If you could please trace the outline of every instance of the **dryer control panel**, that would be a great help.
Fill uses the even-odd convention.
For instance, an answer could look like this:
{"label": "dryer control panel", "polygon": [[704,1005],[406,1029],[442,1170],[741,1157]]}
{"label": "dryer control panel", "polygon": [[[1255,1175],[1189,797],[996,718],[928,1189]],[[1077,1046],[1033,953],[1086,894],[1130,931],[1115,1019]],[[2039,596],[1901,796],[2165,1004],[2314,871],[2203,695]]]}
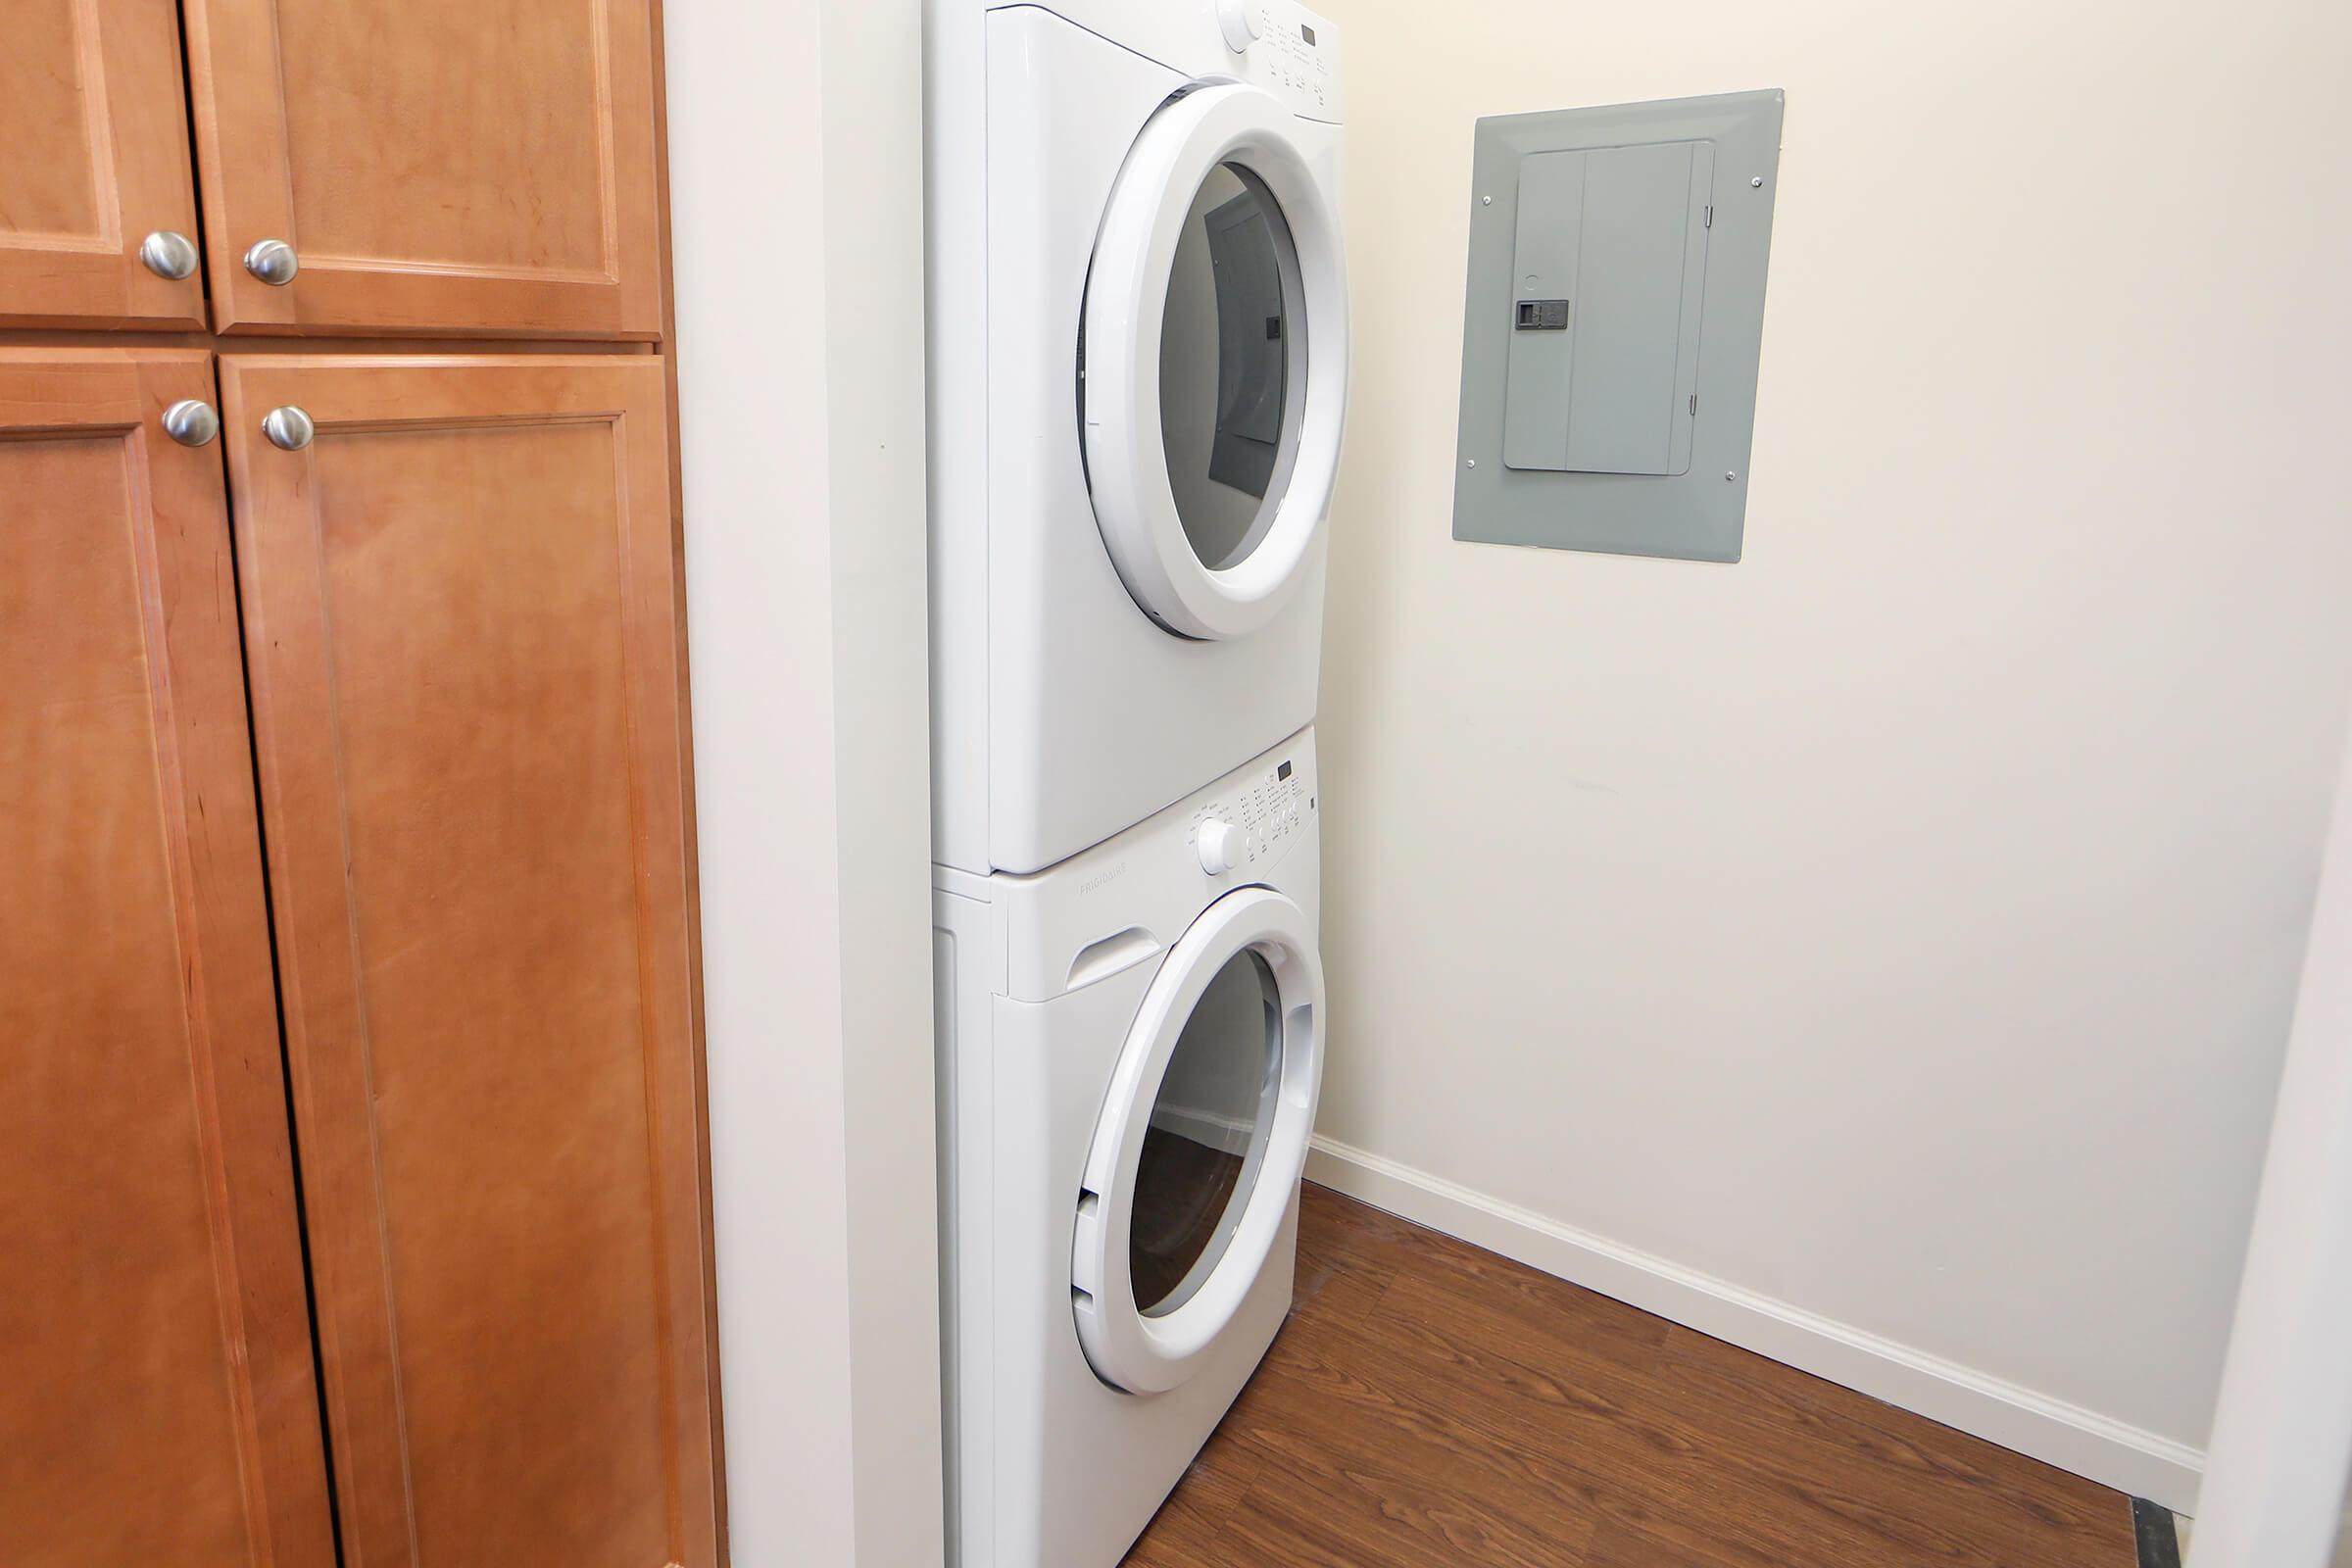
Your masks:
{"label": "dryer control panel", "polygon": [[1192,843],[1203,870],[1213,877],[1232,876],[1243,880],[1260,874],[1286,852],[1316,806],[1302,759],[1286,757],[1257,774],[1231,781],[1194,808]]}
{"label": "dryer control panel", "polygon": [[1269,91],[1298,117],[1333,124],[1344,122],[1342,26],[1291,0],[1166,0],[1146,6],[1134,0],[939,0],[938,10],[954,16],[969,5],[985,12],[1031,10],[1056,17],[1198,82],[1243,81]]}
{"label": "dryer control panel", "polygon": [[1234,74],[1275,94],[1301,117],[1334,122],[1341,120],[1337,25],[1288,0],[1217,0],[1218,27],[1234,60]]}

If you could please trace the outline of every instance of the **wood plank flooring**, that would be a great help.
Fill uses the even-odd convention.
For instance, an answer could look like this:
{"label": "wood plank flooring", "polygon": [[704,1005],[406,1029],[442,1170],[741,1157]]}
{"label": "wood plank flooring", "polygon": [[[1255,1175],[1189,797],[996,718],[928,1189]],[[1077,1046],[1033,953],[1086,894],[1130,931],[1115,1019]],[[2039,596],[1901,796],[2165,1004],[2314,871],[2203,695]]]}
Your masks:
{"label": "wood plank flooring", "polygon": [[1309,1185],[1303,1198],[1297,1309],[1266,1362],[1128,1558],[1128,1568],[2135,1568],[2130,1499],[2116,1493]]}

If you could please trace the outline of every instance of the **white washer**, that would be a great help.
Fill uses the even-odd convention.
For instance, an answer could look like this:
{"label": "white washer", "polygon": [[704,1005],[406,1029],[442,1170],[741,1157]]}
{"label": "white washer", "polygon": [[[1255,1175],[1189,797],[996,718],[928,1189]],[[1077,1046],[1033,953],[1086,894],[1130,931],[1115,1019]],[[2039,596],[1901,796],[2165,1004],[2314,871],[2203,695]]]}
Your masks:
{"label": "white washer", "polygon": [[1311,730],[1044,874],[984,877],[934,867],[948,1385],[950,1562],[956,1568],[1115,1568],[1261,1359],[1292,1302],[1298,1190],[1322,1074],[1324,990],[1316,934],[1319,857]]}
{"label": "white washer", "polygon": [[1348,317],[1339,199],[1341,130],[1337,28],[1285,0],[930,0],[927,38],[926,138],[936,861],[971,871],[1040,869],[1103,839],[1307,724],[1314,714],[1328,510],[1347,400]]}

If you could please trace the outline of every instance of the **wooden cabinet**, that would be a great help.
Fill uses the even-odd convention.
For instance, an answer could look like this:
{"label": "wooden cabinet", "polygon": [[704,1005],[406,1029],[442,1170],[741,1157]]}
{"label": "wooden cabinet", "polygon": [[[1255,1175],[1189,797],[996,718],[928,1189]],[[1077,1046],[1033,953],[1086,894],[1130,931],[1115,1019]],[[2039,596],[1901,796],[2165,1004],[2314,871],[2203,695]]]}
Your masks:
{"label": "wooden cabinet", "polygon": [[[720,1528],[672,421],[665,362],[655,0],[0,0],[0,1568],[716,1568]],[[244,260],[259,239],[286,242],[293,275],[268,283]],[[274,444],[261,421],[280,406],[308,411],[307,439]],[[154,230],[184,235],[186,269],[140,259]],[[384,353],[320,355],[326,337],[383,341]]]}
{"label": "wooden cabinet", "polygon": [[[680,704],[663,367],[652,357],[231,357],[221,368],[264,802],[330,1422],[347,1547],[369,1568],[449,1563],[563,1564],[564,1568],[700,1568],[715,1558]],[[260,434],[265,415],[300,407],[317,432],[306,448],[281,451]]]}
{"label": "wooden cabinet", "polygon": [[30,1568],[169,1564],[181,1568],[328,1568],[334,1561],[288,1138],[219,450],[181,447],[160,432],[166,407],[214,394],[209,356],[198,352],[0,350],[0,1562]]}
{"label": "wooden cabinet", "polygon": [[[656,340],[662,325],[653,0],[510,0],[489,13],[475,0],[188,0],[185,65],[203,171],[204,265],[219,327],[229,332]],[[203,327],[205,279],[166,276],[139,259],[143,240],[157,230],[198,240],[196,181],[191,177],[179,11],[172,0],[7,0],[0,89],[0,325]],[[266,282],[245,260],[263,240],[281,241],[295,260],[290,279]]]}
{"label": "wooden cabinet", "polygon": [[[221,330],[655,339],[662,328],[652,0],[187,0],[190,76],[202,166],[212,292]],[[241,259],[267,238],[292,246],[298,270],[281,286],[258,280]]]}
{"label": "wooden cabinet", "polygon": [[53,327],[134,325],[192,328],[203,323],[203,283],[193,272],[175,281],[141,264],[138,251],[150,231],[171,231],[193,244],[199,232],[186,135],[178,12],[173,0],[8,0],[0,10],[0,324]]}

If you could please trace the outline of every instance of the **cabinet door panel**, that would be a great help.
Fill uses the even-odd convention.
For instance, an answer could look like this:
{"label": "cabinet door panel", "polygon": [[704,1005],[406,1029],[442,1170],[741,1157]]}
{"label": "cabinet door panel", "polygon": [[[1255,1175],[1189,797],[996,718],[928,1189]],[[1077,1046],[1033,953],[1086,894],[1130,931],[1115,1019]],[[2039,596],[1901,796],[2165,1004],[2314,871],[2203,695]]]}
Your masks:
{"label": "cabinet door panel", "polygon": [[[713,1560],[713,1490],[695,1033],[687,929],[681,718],[662,365],[654,357],[399,360],[230,357],[223,377],[272,878],[345,1543],[368,1568],[478,1561],[636,1568]],[[265,414],[286,403],[305,409],[318,432],[303,451],[281,452],[258,434]]]}
{"label": "cabinet door panel", "polygon": [[[190,69],[204,174],[210,273],[223,330],[639,338],[659,336],[661,309],[651,0],[507,0],[491,22],[479,0],[189,0]],[[255,242],[272,237],[293,246],[299,268],[289,283],[257,280],[241,260]]]}
{"label": "cabinet door panel", "polygon": [[197,327],[203,325],[203,283],[195,274],[175,281],[153,272],[138,259],[141,242],[154,229],[197,239],[196,203],[187,143],[178,15],[172,0],[8,0],[0,9],[0,325]]}
{"label": "cabinet door panel", "polygon": [[213,395],[209,359],[195,353],[0,353],[0,1562],[59,1568],[164,1562],[193,1568],[328,1568],[334,1562],[270,957],[219,450],[176,446],[157,424],[170,402]]}

